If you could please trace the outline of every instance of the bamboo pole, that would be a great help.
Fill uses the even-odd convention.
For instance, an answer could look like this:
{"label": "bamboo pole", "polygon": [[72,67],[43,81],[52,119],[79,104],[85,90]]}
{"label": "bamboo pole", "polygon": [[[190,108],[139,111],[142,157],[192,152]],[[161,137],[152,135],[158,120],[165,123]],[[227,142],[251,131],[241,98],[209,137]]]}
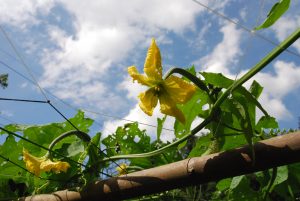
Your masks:
{"label": "bamboo pole", "polygon": [[49,194],[45,194],[30,196],[20,200],[31,201],[60,201],[105,200],[120,200],[149,194],[162,192],[167,190],[215,181],[225,178],[246,174],[293,163],[300,162],[300,131],[272,138],[258,142],[254,146],[256,157],[254,165],[251,156],[251,152],[248,145],[243,147],[227,151],[200,157],[189,158],[181,161],[145,170],[132,173],[122,176],[96,182],[92,184],[83,192],[67,191],[69,190],[59,191]]}

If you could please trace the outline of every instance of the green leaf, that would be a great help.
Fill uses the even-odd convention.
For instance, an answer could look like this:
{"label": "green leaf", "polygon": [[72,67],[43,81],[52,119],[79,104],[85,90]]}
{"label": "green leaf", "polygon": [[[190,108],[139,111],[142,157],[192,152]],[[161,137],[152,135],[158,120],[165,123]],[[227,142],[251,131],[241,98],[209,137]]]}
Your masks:
{"label": "green leaf", "polygon": [[[138,124],[136,123],[130,123],[125,125],[123,126],[125,127],[118,127],[115,133],[106,137],[106,138],[102,140],[102,143],[106,146],[107,150],[107,156],[111,156],[119,154],[127,154],[142,153],[146,152],[151,151],[150,141],[150,137],[146,135],[145,131],[138,128]],[[136,159],[132,159],[132,164],[130,165],[137,165],[141,167],[149,167],[153,166],[149,158],[140,158]],[[119,146],[119,152],[114,148],[112,148],[117,146]]]}
{"label": "green leaf", "polygon": [[247,142],[244,136],[244,135],[241,134],[241,135],[226,136],[225,139],[225,143],[222,148],[222,150],[229,150],[235,148],[240,147],[246,144],[247,144]]}
{"label": "green leaf", "polygon": [[228,200],[239,201],[239,200],[248,201],[259,201],[263,200],[261,195],[262,195],[260,191],[255,191],[251,188],[251,184],[248,178],[244,175],[236,177],[235,176],[232,180],[228,197]]}
{"label": "green leaf", "polygon": [[223,88],[227,88],[233,84],[233,80],[230,79],[226,77],[220,73],[201,72],[200,74],[205,78],[205,82],[209,84],[211,84],[216,87]]}
{"label": "green leaf", "polygon": [[225,178],[227,179],[223,179],[218,182],[216,186],[219,191],[223,191],[227,189],[231,186],[232,180],[231,178]]}
{"label": "green leaf", "polygon": [[206,152],[211,142],[211,135],[207,134],[205,135],[203,135],[199,137],[196,143],[196,144],[191,151],[188,156],[189,157],[193,157],[200,156],[205,152]]}
{"label": "green leaf", "polygon": [[255,130],[260,131],[264,128],[265,129],[275,129],[279,127],[278,123],[274,117],[266,116],[262,116],[264,117],[261,117],[255,127]]}
{"label": "green leaf", "polygon": [[63,153],[64,156],[71,157],[83,152],[84,152],[85,148],[84,150],[84,143],[81,141],[78,140],[70,144],[66,144],[66,143],[63,145],[61,149],[59,149],[59,153]]}
{"label": "green leaf", "polygon": [[95,146],[100,147],[101,132],[100,132],[96,133],[96,134],[91,140],[91,141]]}
{"label": "green leaf", "polygon": [[288,9],[290,4],[290,0],[280,0],[280,1],[275,4],[274,4],[269,13],[267,17],[264,22],[260,25],[254,28],[254,30],[258,30],[267,28],[273,25]]}
{"label": "green leaf", "polygon": [[158,118],[157,119],[157,139],[159,142],[161,134],[163,127],[165,121],[167,116],[165,115],[162,119]]}
{"label": "green leaf", "polygon": [[259,98],[259,97],[261,94],[263,90],[263,88],[258,82],[254,80],[251,85],[249,90],[250,92],[256,99]]}
{"label": "green leaf", "polygon": [[280,166],[282,167],[277,167],[277,175],[273,184],[271,188],[272,189],[276,186],[282,183],[288,179],[288,173],[289,175],[288,167],[286,166]]}
{"label": "green leaf", "polygon": [[235,189],[240,183],[245,176],[243,175],[239,176],[233,177],[230,185],[230,189]]}
{"label": "green leaf", "polygon": [[178,139],[185,135],[189,133],[190,133],[192,123],[198,115],[202,116],[205,112],[202,107],[208,102],[208,96],[204,91],[198,90],[197,90],[195,94],[190,101],[183,105],[179,105],[178,108],[184,113],[186,117],[186,121],[184,125],[177,120],[176,120],[174,125],[175,135]]}

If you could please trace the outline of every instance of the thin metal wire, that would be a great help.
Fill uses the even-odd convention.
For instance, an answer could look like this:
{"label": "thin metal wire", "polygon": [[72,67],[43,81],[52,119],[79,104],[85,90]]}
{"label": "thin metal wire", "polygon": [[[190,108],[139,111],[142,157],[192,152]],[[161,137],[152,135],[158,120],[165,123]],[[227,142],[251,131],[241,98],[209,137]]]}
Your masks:
{"label": "thin metal wire", "polygon": [[[70,108],[77,111],[80,110],[81,110],[88,113],[94,114],[108,118],[116,119],[117,120],[121,120],[133,123],[136,122],[141,125],[147,126],[150,127],[157,128],[157,126],[150,124],[145,123],[135,120],[126,119],[124,118],[108,114],[93,111],[83,108],[78,108],[72,105],[61,99],[46,89],[43,90],[48,94],[52,96],[59,101]],[[23,78],[28,81],[32,84],[35,85],[35,83],[29,78],[23,74],[13,68],[6,63],[0,60],[0,64],[4,65],[6,67]],[[163,127],[162,129],[168,131],[174,132],[174,130],[172,129],[167,128]],[[96,121],[94,122],[97,122],[100,126],[100,123]]]}
{"label": "thin metal wire", "polygon": [[8,130],[1,126],[0,125],[0,130],[2,130],[7,133],[14,136],[19,138],[25,141],[38,147],[51,152],[55,154],[71,161],[77,164],[82,166],[87,167],[87,166],[83,164],[73,160],[62,154],[61,154],[58,152],[51,150],[48,148],[35,142],[28,139],[14,132]]}
{"label": "thin metal wire", "polygon": [[[22,136],[14,132],[8,130],[1,126],[0,125],[0,130],[2,130],[9,134],[19,138],[25,141],[34,145],[43,149],[51,152],[66,159],[70,160],[70,161],[86,168],[90,168],[90,167],[82,163],[80,163],[58,152],[51,150],[48,148],[35,142],[25,138],[25,137]],[[98,172],[107,176],[108,176],[110,175],[106,175],[106,173],[102,172]]]}
{"label": "thin metal wire", "polygon": [[[218,16],[224,19],[229,22],[238,26],[244,30],[250,33],[255,35],[257,37],[277,47],[279,46],[279,44],[273,41],[267,37],[264,36],[258,33],[234,20],[230,18],[224,14],[221,13],[214,9],[213,9],[206,5],[202,3],[197,0],[192,0],[192,1],[201,6],[205,8],[209,11]],[[287,49],[283,50],[295,56],[296,56],[300,58],[300,54],[297,53],[291,50]]]}
{"label": "thin metal wire", "polygon": [[[53,109],[67,121],[75,130],[80,131],[71,121],[56,108],[50,101],[51,100],[45,101],[30,100],[24,99],[18,99],[4,98],[0,98],[0,100],[12,101],[25,102],[42,103],[46,103],[50,105]],[[19,135],[16,136],[39,147],[44,149],[46,148],[49,152],[49,149],[38,144],[23,137]],[[107,157],[109,158],[109,156],[104,152],[98,146],[93,143],[90,143]],[[1,127],[0,128],[0,129],[5,131],[6,132],[12,132],[5,129]],[[112,162],[114,163],[122,169],[122,167],[114,161]],[[62,156],[66,158],[68,157]],[[79,164],[83,165],[80,163],[79,163]],[[74,162],[76,162],[75,160]],[[87,167],[86,165],[85,167]]]}
{"label": "thin metal wire", "polygon": [[29,67],[24,60],[22,56],[17,49],[13,42],[8,35],[2,26],[0,24],[0,29],[3,34],[5,38],[8,42],[11,47],[19,59],[22,64],[25,68],[28,73],[32,78],[32,79],[35,83],[35,84],[39,89],[41,93],[44,97],[47,101],[48,99],[48,97],[47,96],[40,85],[39,84],[37,80],[36,81],[35,77],[31,71]]}
{"label": "thin metal wire", "polygon": [[40,103],[48,103],[48,101],[33,100],[31,99],[24,99],[10,98],[6,98],[0,97],[0,100],[7,101],[23,102]]}
{"label": "thin metal wire", "polygon": [[42,180],[51,181],[59,182],[64,183],[68,182],[67,181],[59,180],[48,178],[46,178],[36,175],[20,165],[13,161],[12,161],[8,158],[0,154],[0,158],[1,158],[10,163],[29,173],[34,176]]}

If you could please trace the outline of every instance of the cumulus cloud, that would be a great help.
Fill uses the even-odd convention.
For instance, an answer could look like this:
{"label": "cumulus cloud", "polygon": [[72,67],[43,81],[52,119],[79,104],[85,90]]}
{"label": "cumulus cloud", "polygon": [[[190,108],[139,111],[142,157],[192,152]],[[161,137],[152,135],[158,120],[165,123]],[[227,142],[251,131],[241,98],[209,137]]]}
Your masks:
{"label": "cumulus cloud", "polygon": [[[300,15],[293,15],[291,16],[284,16],[279,19],[271,28],[275,33],[275,34],[278,39],[278,40],[282,41],[287,37],[299,27],[300,27]],[[291,46],[295,47],[299,54],[300,52],[300,41],[298,40]]]}
{"label": "cumulus cloud", "polygon": [[30,25],[38,23],[40,21],[35,17],[38,15],[46,15],[54,5],[52,0],[44,1],[46,0],[24,0],[20,1],[16,0],[11,0],[7,1],[0,1],[0,23],[12,25],[20,28],[24,28],[28,25]]}
{"label": "cumulus cloud", "polygon": [[[140,49],[148,46],[151,37],[156,37],[164,43],[168,43],[172,42],[167,36],[170,31],[177,33],[181,33],[194,28],[196,16],[204,9],[191,2],[179,0],[171,1],[141,1],[133,0],[124,2],[120,1],[62,1],[56,1],[65,8],[71,15],[75,32],[70,34],[61,28],[52,25],[48,27],[49,38],[56,48],[45,48],[42,57],[42,63],[44,68],[44,72],[41,81],[41,85],[49,89],[55,94],[61,98],[68,99],[76,103],[81,103],[86,102],[96,106],[95,102],[105,101],[111,105],[110,97],[120,100],[124,98],[114,89],[119,88],[116,84],[116,79],[123,78],[122,74],[126,73],[126,68],[125,61],[134,60],[129,58],[137,56],[136,54]],[[106,92],[105,99],[101,99],[101,92]],[[90,88],[94,90],[85,90]],[[104,108],[104,102],[101,108]],[[100,94],[96,94],[97,90]],[[117,111],[117,107],[113,108]]]}
{"label": "cumulus cloud", "polygon": [[274,63],[274,73],[270,72],[261,72],[257,74],[254,78],[247,82],[246,86],[249,86],[253,79],[257,80],[264,88],[263,94],[259,99],[263,107],[265,107],[268,112],[279,120],[288,120],[292,118],[291,112],[287,109],[283,99],[289,94],[294,93],[299,89],[300,85],[300,66],[298,66],[294,63],[279,60]]}
{"label": "cumulus cloud", "polygon": [[236,63],[238,58],[241,54],[240,46],[242,30],[237,29],[235,25],[230,23],[225,23],[220,29],[221,34],[222,33],[223,37],[222,41],[216,45],[216,46],[211,53],[205,56],[194,62],[197,66],[203,66],[203,70],[210,72],[214,72],[223,73],[227,75],[229,75],[231,66],[232,66]]}

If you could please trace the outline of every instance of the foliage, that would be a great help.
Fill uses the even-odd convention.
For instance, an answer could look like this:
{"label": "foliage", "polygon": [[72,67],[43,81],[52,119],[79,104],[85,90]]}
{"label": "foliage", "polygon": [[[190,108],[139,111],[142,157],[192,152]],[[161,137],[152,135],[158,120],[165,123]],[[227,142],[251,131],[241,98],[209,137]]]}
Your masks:
{"label": "foliage", "polygon": [[8,85],[8,74],[0,74],[0,85],[2,88],[6,88]]}
{"label": "foliage", "polygon": [[288,9],[290,4],[290,0],[279,0],[278,2],[274,4],[267,16],[267,17],[264,22],[260,25],[254,28],[254,30],[258,30],[267,28],[273,25]]}
{"label": "foliage", "polygon": [[[127,172],[163,165],[190,157],[199,156],[223,150],[227,150],[257,141],[262,138],[272,137],[265,132],[279,128],[276,120],[267,114],[256,121],[255,110],[261,107],[257,100],[262,91],[262,87],[254,80],[249,90],[241,87],[231,93],[230,97],[220,106],[209,124],[205,128],[209,131],[199,136],[191,137],[179,146],[168,149],[161,154],[150,157],[133,158],[114,162],[108,161],[100,163],[97,173],[92,174],[95,163],[89,155],[88,151],[91,147],[75,136],[68,136],[56,144],[53,149],[55,160],[66,160],[72,167],[65,173],[42,173],[39,178],[28,172],[22,159],[22,150],[26,147],[34,156],[44,156],[48,151],[27,141],[33,141],[44,147],[48,147],[51,142],[62,134],[74,129],[68,122],[56,123],[34,126],[10,124],[4,128],[20,135],[25,139],[19,139],[10,133],[4,131],[0,133],[6,137],[5,141],[0,147],[0,154],[6,156],[8,160],[0,158],[0,188],[4,189],[0,194],[0,198],[17,197],[32,194],[53,192],[60,189],[82,187],[88,182],[101,178],[100,172],[109,172],[115,176],[119,173],[113,169],[123,162]],[[197,200],[220,200],[226,198],[230,200],[238,200],[241,196],[251,200],[255,199],[260,200],[266,191],[266,187],[271,177],[272,170],[222,180],[203,185],[166,192],[157,197],[158,200],[172,199],[183,200],[187,198]],[[160,138],[163,133],[164,118],[158,120],[158,134],[156,140],[150,138],[146,131],[139,129],[138,123],[130,123],[118,128],[115,132],[100,140],[101,132],[92,138],[93,145],[100,147],[106,146],[105,152],[96,151],[98,160],[115,156],[151,152],[168,145],[173,142],[162,142]],[[215,102],[234,81],[220,74],[202,72],[194,76],[201,76],[210,93],[199,90],[187,104],[178,107],[187,116],[185,125],[175,120],[174,127],[174,142],[192,130],[194,120],[201,118],[206,118]],[[300,168],[299,163],[278,168],[277,175],[270,191],[268,199],[275,200],[279,198],[287,199],[291,196],[296,197],[300,193],[294,185],[300,182],[297,172]],[[88,133],[93,120],[84,117],[84,113],[80,111],[70,121],[80,130]],[[74,161],[85,164],[86,168],[78,166]],[[20,166],[10,163],[12,161]],[[284,188],[287,184],[290,188]],[[58,155],[57,152],[65,156]]]}
{"label": "foliage", "polygon": [[[99,132],[92,137],[88,135],[93,120],[85,117],[83,112],[79,111],[74,117],[65,122],[42,125],[24,125],[10,124],[1,129],[0,134],[6,139],[0,146],[0,199],[13,199],[23,196],[51,192],[64,189],[82,190],[92,181],[129,172],[150,168],[174,162],[190,157],[201,156],[238,147],[247,143],[253,149],[253,144],[259,140],[269,138],[278,134],[278,124],[275,118],[271,117],[259,102],[263,87],[254,80],[248,90],[241,85],[265,67],[283,48],[278,49],[271,53],[264,61],[257,64],[239,80],[233,80],[219,73],[201,72],[196,72],[194,67],[185,70],[176,68],[168,72],[166,76],[162,76],[162,71],[159,50],[155,43],[154,53],[149,50],[146,60],[147,65],[145,71],[148,77],[138,73],[136,69],[132,67],[129,73],[136,80],[150,87],[151,92],[147,98],[143,98],[147,92],[140,96],[143,107],[147,107],[146,113],[152,114],[153,109],[159,100],[164,114],[173,116],[177,118],[174,123],[174,139],[167,142],[162,142],[163,126],[167,116],[157,120],[157,128],[156,139],[152,139],[146,131],[140,129],[138,123],[131,123],[118,127],[114,133],[105,137]],[[168,191],[154,196],[150,196],[151,200],[271,200],[294,200],[300,197],[300,178],[298,173],[300,169],[300,164],[291,164],[269,170],[235,177],[212,182],[202,185]],[[43,156],[43,160],[66,161],[70,166],[66,172],[43,172],[39,175],[26,169],[24,158],[22,154],[23,149],[30,150],[31,154],[39,158]],[[289,0],[282,0],[272,7],[267,20],[255,30],[271,26],[287,9],[289,5]],[[283,43],[282,47],[288,47],[297,37],[290,37]],[[183,91],[183,99],[176,97],[176,91]],[[192,93],[186,95],[184,91],[188,88],[193,88]],[[258,120],[256,112],[257,108],[263,113]],[[184,78],[172,76],[174,73],[182,74]],[[161,103],[166,100],[164,96],[170,96],[165,104]],[[255,162],[255,155],[252,149],[252,157]],[[1,85],[5,86],[5,75]],[[149,199],[149,195],[140,199]]]}

